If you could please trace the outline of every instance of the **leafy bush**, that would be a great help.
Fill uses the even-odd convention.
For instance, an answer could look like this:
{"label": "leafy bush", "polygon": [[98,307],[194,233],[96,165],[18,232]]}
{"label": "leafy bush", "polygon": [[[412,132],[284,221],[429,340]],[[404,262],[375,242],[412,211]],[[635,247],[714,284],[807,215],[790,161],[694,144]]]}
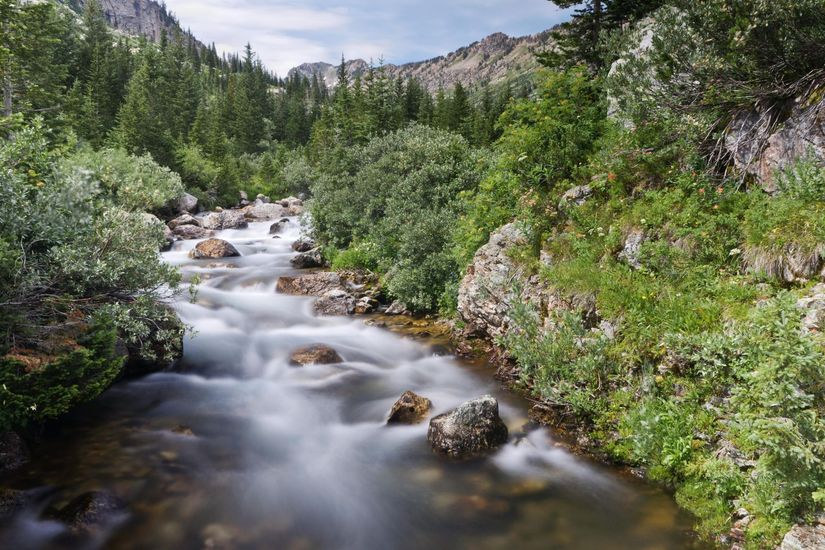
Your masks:
{"label": "leafy bush", "polygon": [[[343,249],[362,246],[354,243],[370,243],[370,263],[385,274],[386,288],[390,294],[416,309],[430,310],[436,307],[446,285],[458,277],[458,268],[449,249],[449,236],[458,213],[460,192],[474,188],[484,167],[483,163],[460,136],[422,126],[413,126],[374,140],[364,146],[353,148],[337,159],[327,159],[312,186],[313,198],[310,204],[314,229],[321,242]],[[352,252],[347,258],[353,258],[359,252]],[[342,151],[336,150],[329,155],[338,155]],[[327,166],[336,166],[331,173]]]}

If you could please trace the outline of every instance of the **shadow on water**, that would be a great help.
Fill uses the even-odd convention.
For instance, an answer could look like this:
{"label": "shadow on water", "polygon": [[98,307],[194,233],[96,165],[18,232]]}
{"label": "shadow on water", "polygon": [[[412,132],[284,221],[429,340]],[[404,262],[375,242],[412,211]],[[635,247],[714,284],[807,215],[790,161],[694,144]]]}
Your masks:
{"label": "shadow on water", "polygon": [[[199,274],[201,283],[195,304],[182,299],[175,307],[194,332],[186,341],[184,359],[178,370],[118,384],[96,402],[72,414],[13,483],[20,488],[41,487],[42,497],[0,528],[0,546],[7,548],[67,548],[61,525],[38,519],[45,506],[64,503],[85,491],[106,489],[128,504],[129,517],[89,542],[86,546],[129,549],[274,548],[411,549],[415,548],[530,549],[644,549],[699,548],[689,535],[690,522],[666,494],[564,450],[547,430],[528,424],[523,402],[498,388],[491,375],[459,363],[434,342],[413,341],[355,318],[317,318],[311,314],[311,299],[275,294],[276,278],[290,272],[290,244],[299,233],[294,219],[282,239],[271,239],[266,222],[219,234],[241,250],[243,257],[214,262],[188,260],[187,253],[196,243],[183,242],[163,257],[183,269],[186,279]],[[435,414],[489,392],[497,396],[511,435],[509,443],[484,461],[453,463],[432,455],[426,440],[427,424],[388,428],[383,422],[394,400],[407,389],[432,399]],[[346,361],[343,365],[290,368],[287,360],[292,349],[317,342],[334,347]]]}

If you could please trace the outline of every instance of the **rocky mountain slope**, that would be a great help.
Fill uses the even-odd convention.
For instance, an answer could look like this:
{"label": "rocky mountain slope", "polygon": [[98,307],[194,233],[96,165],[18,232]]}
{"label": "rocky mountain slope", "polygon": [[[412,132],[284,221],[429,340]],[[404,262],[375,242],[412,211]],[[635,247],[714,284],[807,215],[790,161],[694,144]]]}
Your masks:
{"label": "rocky mountain slope", "polygon": [[[113,28],[132,35],[142,35],[155,42],[159,41],[164,30],[170,35],[177,31],[183,32],[177,19],[162,5],[152,0],[98,0],[104,12],[106,19]],[[81,14],[87,0],[69,0],[62,2]]]}
{"label": "rocky mountain slope", "polygon": [[[514,81],[528,76],[539,67],[533,52],[547,47],[550,43],[550,32],[546,31],[535,35],[519,37],[511,37],[503,33],[495,33],[479,41],[445,55],[424,61],[397,65],[385,65],[387,71],[392,77],[416,78],[432,92],[441,87],[449,89],[459,82],[466,87],[481,82],[495,84],[509,80]],[[309,77],[316,75],[330,87],[336,86],[338,66],[324,62],[304,63],[292,69],[289,74],[299,73]],[[361,59],[347,61],[346,66],[351,77],[364,73],[370,65]]]}

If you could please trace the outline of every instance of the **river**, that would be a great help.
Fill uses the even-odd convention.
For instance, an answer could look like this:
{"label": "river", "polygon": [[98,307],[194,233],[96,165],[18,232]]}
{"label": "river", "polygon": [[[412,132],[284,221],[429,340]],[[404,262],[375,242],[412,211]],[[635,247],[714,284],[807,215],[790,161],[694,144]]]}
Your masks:
{"label": "river", "polygon": [[[42,487],[50,502],[65,502],[84,491],[107,489],[125,501],[130,513],[85,546],[130,549],[274,548],[293,549],[551,549],[646,550],[698,548],[689,533],[690,521],[667,494],[619,472],[568,452],[547,429],[528,423],[525,402],[501,389],[487,367],[462,363],[437,342],[409,338],[365,323],[365,318],[320,318],[312,315],[312,299],[275,294],[277,277],[292,273],[290,244],[300,232],[294,219],[280,239],[268,235],[269,223],[252,223],[247,229],[222,231],[218,236],[235,244],[243,257],[217,261],[188,259],[187,253],[197,242],[180,241],[164,260],[181,267],[186,280],[200,279],[194,302],[185,292],[174,306],[193,332],[186,340],[183,360],[175,370],[117,384],[101,398],[70,415],[44,443],[15,482],[17,486]],[[426,440],[427,424],[386,427],[385,418],[393,403],[406,389],[432,399],[435,415],[482,394],[495,395],[510,432],[509,442],[491,457],[471,462],[451,462],[433,454]],[[0,548],[78,548],[77,540],[66,544],[61,525],[38,518],[46,504],[41,501],[0,528]],[[289,367],[288,356],[296,348],[317,342],[331,346],[345,359],[345,364]]]}

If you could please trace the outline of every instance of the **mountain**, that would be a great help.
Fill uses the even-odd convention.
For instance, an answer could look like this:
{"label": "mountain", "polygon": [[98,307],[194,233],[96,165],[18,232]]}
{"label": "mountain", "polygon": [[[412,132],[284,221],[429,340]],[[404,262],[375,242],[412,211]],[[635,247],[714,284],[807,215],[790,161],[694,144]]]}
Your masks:
{"label": "mountain", "polygon": [[[151,0],[98,0],[99,3],[110,26],[125,33],[133,35],[142,35],[151,40],[156,42],[160,41],[161,35],[164,30],[171,36],[176,32],[183,32],[178,21],[167,9],[165,5]],[[87,0],[70,0],[65,3],[78,13],[82,13]]]}
{"label": "mountain", "polygon": [[[468,87],[474,84],[484,82],[495,84],[506,81],[516,81],[532,74],[539,66],[533,51],[547,48],[551,43],[550,30],[538,34],[520,37],[511,37],[503,33],[495,33],[479,41],[445,55],[424,61],[397,65],[385,65],[385,69],[392,77],[416,78],[433,93],[440,87],[448,89],[459,83]],[[317,76],[333,88],[337,83],[338,66],[325,62],[303,63],[290,70],[289,76],[298,73],[308,77]],[[346,61],[346,68],[351,78],[364,73],[370,65],[362,59]]]}

